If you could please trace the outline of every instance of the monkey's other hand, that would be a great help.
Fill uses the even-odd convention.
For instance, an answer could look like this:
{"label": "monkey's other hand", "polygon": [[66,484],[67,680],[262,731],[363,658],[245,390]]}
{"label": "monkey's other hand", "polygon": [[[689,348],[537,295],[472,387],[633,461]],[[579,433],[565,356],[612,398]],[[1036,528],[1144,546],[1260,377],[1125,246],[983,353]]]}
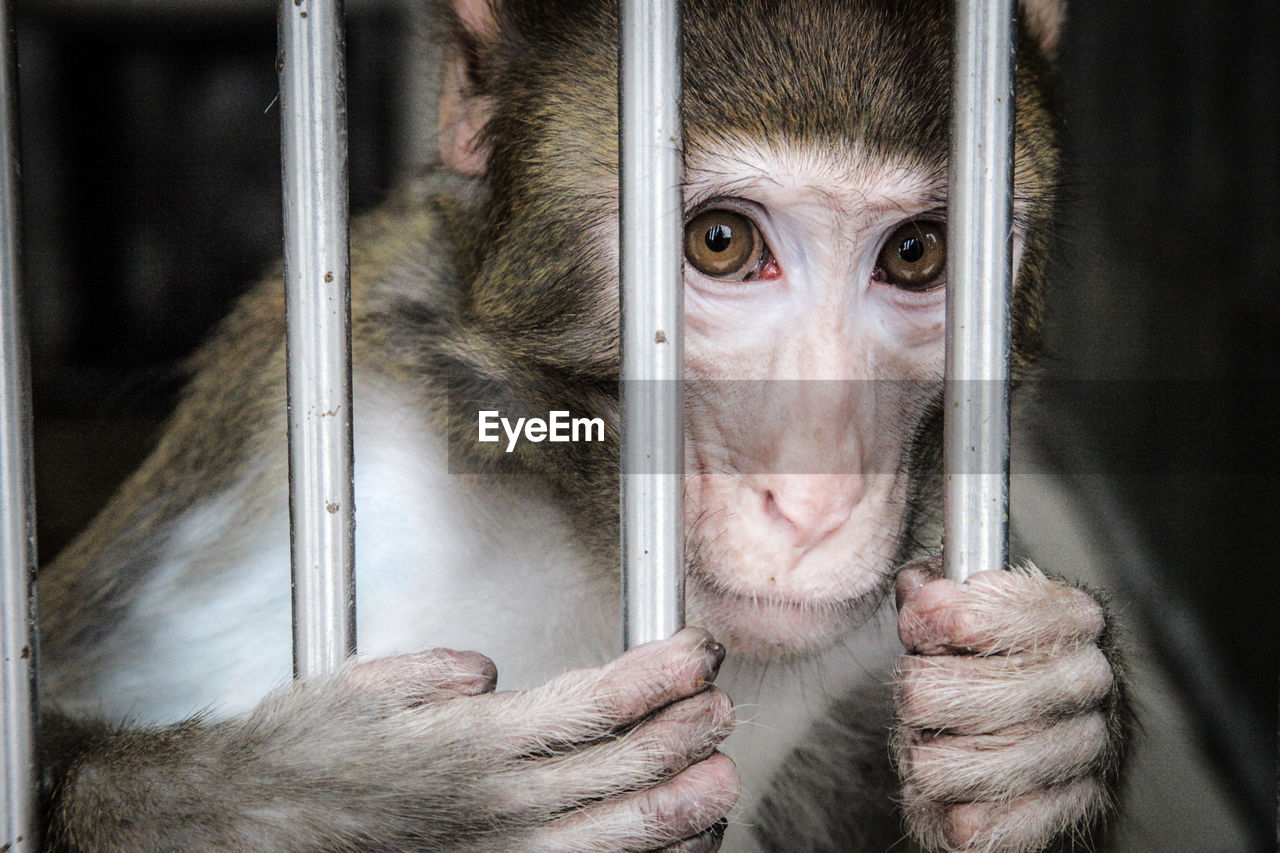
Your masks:
{"label": "monkey's other hand", "polygon": [[941,578],[941,560],[934,558],[913,562],[900,571],[896,585],[899,636],[907,650],[896,670],[895,709],[897,720],[894,749],[906,819],[913,834],[930,849],[965,851],[1036,851],[1089,830],[1108,807],[1122,747],[1121,680],[1108,645],[1104,608],[1087,592],[1047,578],[1035,568],[978,573],[962,583]]}
{"label": "monkey's other hand", "polygon": [[727,694],[711,685],[725,652],[705,631],[687,628],[670,639],[635,648],[605,666],[569,672],[533,690],[493,693],[497,669],[481,654],[439,650],[348,665],[333,677],[298,682],[270,695],[247,717],[209,726],[193,722],[161,730],[115,732],[81,754],[69,772],[58,803],[60,830],[73,850],[179,851],[221,849],[268,851],[538,851],[715,850],[721,821],[737,799],[738,779],[735,765],[716,749],[735,724]]}

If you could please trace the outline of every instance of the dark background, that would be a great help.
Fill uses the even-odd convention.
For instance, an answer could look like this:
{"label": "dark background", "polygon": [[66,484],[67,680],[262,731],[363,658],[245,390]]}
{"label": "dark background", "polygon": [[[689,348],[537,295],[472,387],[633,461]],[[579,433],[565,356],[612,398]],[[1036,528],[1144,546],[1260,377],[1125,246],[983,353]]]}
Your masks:
{"label": "dark background", "polygon": [[[1280,306],[1277,248],[1280,223],[1280,7],[1270,0],[1143,2],[1074,1],[1061,64],[1070,178],[1054,290],[1043,412],[1048,428],[1072,436],[1074,464],[1105,475],[1153,556],[1163,593],[1186,603],[1207,628],[1202,650],[1221,682],[1220,697],[1253,760],[1223,759],[1225,772],[1254,817],[1259,839],[1269,838],[1274,817],[1278,640],[1277,522],[1280,506],[1277,466]],[[270,2],[186,0],[32,0],[17,3],[22,90],[25,258],[32,335],[41,554],[50,559],[148,449],[181,381],[178,362],[280,251],[274,7]],[[422,158],[424,110],[414,69],[426,48],[421,28],[399,5],[348,2],[353,206],[367,208]]]}
{"label": "dark background", "polygon": [[[1208,627],[1202,656],[1223,680],[1214,724],[1260,736],[1256,746],[1220,744],[1215,754],[1253,803],[1260,832],[1269,819],[1270,837],[1259,835],[1259,850],[1272,850],[1277,838],[1276,762],[1277,663],[1280,658],[1280,564],[1276,546],[1280,501],[1277,442],[1280,437],[1280,156],[1280,6],[1265,0],[1229,0],[1219,3],[1073,0],[1062,66],[1069,176],[1060,261],[1054,279],[1048,372],[1050,405],[1089,447],[1132,516],[1153,557],[1156,577]],[[1178,629],[1171,619],[1165,628],[1176,645]]]}

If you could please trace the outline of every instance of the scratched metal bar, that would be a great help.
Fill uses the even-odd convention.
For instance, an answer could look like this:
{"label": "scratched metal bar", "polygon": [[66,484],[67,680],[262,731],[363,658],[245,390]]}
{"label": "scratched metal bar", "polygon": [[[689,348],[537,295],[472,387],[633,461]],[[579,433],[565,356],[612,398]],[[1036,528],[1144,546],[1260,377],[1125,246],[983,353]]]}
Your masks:
{"label": "scratched metal bar", "polygon": [[288,333],[289,458],[293,612],[294,674],[301,678],[331,671],[355,651],[354,520],[348,211],[348,181],[343,16],[342,0],[282,0],[279,11],[280,81],[284,199],[286,305]]}
{"label": "scratched metal bar", "polygon": [[623,572],[624,640],[626,647],[671,636],[684,625],[683,410],[681,383],[683,360],[683,306],[682,235],[683,229],[681,93],[681,5],[679,0],[622,0],[619,64],[622,366],[621,410],[622,420],[621,551]]}
{"label": "scratched metal bar", "polygon": [[36,744],[38,721],[36,673],[36,554],[28,348],[22,313],[18,248],[18,212],[17,144],[15,102],[16,79],[9,3],[0,1],[0,526],[0,609],[4,613],[0,633],[3,676],[0,680],[0,712],[3,716],[0,761],[4,776],[0,805],[0,850],[36,852],[40,847],[38,803],[39,773]]}
{"label": "scratched metal bar", "polygon": [[1008,524],[1010,308],[1012,288],[1012,180],[1014,85],[1014,0],[957,0],[954,64],[953,129],[950,171],[944,439],[944,569],[947,577],[960,580],[979,571],[1006,567],[1008,554]]}

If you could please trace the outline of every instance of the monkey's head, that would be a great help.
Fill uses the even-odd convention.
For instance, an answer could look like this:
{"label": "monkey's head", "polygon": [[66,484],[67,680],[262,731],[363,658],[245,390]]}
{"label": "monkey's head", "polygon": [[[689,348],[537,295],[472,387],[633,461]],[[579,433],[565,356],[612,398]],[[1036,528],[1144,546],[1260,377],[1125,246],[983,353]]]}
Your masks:
{"label": "monkey's head", "polygon": [[[951,0],[685,0],[684,99],[686,162],[686,306],[688,593],[690,622],[705,625],[740,652],[800,653],[827,645],[851,626],[856,609],[879,600],[933,489],[943,351],[951,44]],[[464,230],[465,319],[526,372],[523,386],[560,402],[584,399],[582,388],[614,388],[618,376],[616,0],[453,0],[457,46],[449,63],[440,118],[442,158],[455,170],[483,176],[491,198]],[[1023,370],[1040,344],[1041,286],[1057,169],[1056,140],[1045,76],[1062,20],[1058,0],[1024,1],[1017,76],[1015,363]],[[592,507],[616,507],[617,446],[587,448],[544,469],[594,530],[613,536],[617,519]],[[543,468],[534,449],[527,464]]]}

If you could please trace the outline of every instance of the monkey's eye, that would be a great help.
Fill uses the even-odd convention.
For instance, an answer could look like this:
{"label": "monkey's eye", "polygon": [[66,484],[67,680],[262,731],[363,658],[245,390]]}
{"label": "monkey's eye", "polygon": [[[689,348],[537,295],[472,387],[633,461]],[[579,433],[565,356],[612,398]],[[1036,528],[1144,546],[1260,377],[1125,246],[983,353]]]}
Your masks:
{"label": "monkey's eye", "polygon": [[944,227],[941,222],[927,219],[911,219],[899,225],[889,237],[881,250],[872,276],[874,280],[908,291],[919,292],[931,290],[939,285],[946,266],[946,251]]}
{"label": "monkey's eye", "polygon": [[712,278],[739,281],[745,280],[756,270],[768,250],[759,229],[749,217],[728,209],[712,209],[700,213],[686,224],[684,239],[685,255],[689,263],[700,272]]}

